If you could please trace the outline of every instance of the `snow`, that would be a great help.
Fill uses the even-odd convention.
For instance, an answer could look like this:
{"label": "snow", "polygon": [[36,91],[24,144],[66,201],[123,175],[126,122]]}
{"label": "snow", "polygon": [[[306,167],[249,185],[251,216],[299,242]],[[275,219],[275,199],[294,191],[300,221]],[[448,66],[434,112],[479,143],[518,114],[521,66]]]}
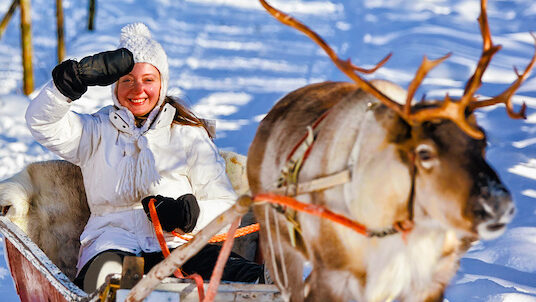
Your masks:
{"label": "snow", "polygon": [[[180,97],[203,117],[217,120],[217,145],[221,148],[246,154],[259,122],[277,100],[290,91],[306,84],[326,80],[348,80],[330,61],[320,49],[301,34],[278,23],[255,0],[132,0],[98,1],[95,32],[86,31],[87,1],[64,0],[65,36],[68,57],[77,58],[116,47],[121,27],[128,23],[139,21],[145,22],[168,53],[170,65],[170,94]],[[389,63],[368,78],[385,78],[407,87],[424,54],[434,60],[452,51],[452,57],[432,71],[419,90],[416,98],[425,93],[428,98],[441,98],[445,93],[459,97],[481,53],[481,39],[476,19],[479,13],[478,0],[371,0],[363,1],[341,0],[272,0],[273,5],[291,13],[314,29],[327,40],[342,58],[351,58],[355,64],[370,67],[390,52],[394,54]],[[495,240],[478,242],[461,261],[461,268],[447,289],[445,301],[536,301],[536,126],[536,76],[530,76],[513,101],[517,110],[523,100],[527,106],[527,120],[511,120],[506,114],[503,105],[480,110],[477,115],[489,138],[487,157],[513,195],[517,206],[517,216],[503,236]],[[17,10],[0,41],[0,180],[12,176],[30,162],[56,158],[34,141],[25,125],[24,113],[30,99],[22,94],[22,73],[18,22],[20,15]],[[495,56],[484,78],[486,82],[478,93],[483,96],[497,95],[515,78],[512,67],[524,68],[535,50],[529,32],[536,27],[536,5],[533,0],[489,1],[488,8],[490,25],[495,43],[503,45],[503,49]],[[36,93],[50,78],[50,73],[56,62],[55,8],[50,0],[32,0],[33,63]],[[75,105],[75,111],[90,112],[111,103],[109,87],[93,87]],[[18,299],[4,259],[0,256],[0,294],[5,302]],[[12,1],[0,1],[0,15],[7,10]]]}

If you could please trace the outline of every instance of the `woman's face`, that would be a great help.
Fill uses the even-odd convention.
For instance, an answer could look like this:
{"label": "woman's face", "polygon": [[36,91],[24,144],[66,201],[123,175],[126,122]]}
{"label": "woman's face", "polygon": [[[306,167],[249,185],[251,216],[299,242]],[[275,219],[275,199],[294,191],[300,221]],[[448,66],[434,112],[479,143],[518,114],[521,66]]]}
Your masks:
{"label": "woman's face", "polygon": [[159,98],[161,85],[160,74],[157,68],[148,63],[136,63],[132,71],[118,80],[117,87],[117,98],[120,104],[130,110],[136,117],[145,115],[153,109],[157,103]]}

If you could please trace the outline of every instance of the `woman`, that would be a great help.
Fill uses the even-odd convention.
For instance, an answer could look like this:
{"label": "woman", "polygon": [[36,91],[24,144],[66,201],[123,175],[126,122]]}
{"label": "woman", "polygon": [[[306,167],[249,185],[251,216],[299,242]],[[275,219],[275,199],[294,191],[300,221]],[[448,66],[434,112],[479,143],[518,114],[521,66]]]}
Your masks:
{"label": "woman", "polygon": [[[69,59],[55,67],[52,73],[53,81],[47,84],[29,106],[26,115],[27,124],[36,140],[52,151],[81,168],[91,215],[80,238],[81,244],[76,282],[87,292],[95,291],[108,273],[120,273],[122,260],[125,255],[145,256],[146,271],[163,258],[152,225],[147,216],[147,204],[151,197],[156,198],[157,213],[164,229],[168,247],[175,248],[185,242],[169,233],[173,230],[196,233],[233,204],[236,196],[226,175],[224,164],[202,123],[185,108],[166,96],[169,72],[166,54],[160,44],[153,39],[147,27],[139,22],[122,28],[119,49],[84,58],[79,62]],[[108,106],[91,115],[70,111],[71,102],[79,98],[93,85],[111,85],[114,106]],[[223,280],[253,282],[262,275],[262,267],[235,255],[226,264]],[[217,257],[218,247],[208,246],[182,267],[187,274],[196,272],[208,279]]]}

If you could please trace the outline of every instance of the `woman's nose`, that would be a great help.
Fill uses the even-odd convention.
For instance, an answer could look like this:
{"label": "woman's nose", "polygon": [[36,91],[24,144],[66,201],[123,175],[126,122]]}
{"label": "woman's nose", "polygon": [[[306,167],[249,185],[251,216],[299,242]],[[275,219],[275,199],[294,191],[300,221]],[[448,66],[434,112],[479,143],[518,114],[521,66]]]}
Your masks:
{"label": "woman's nose", "polygon": [[143,90],[143,83],[140,81],[134,81],[134,84],[132,88],[132,92],[137,93],[141,93]]}

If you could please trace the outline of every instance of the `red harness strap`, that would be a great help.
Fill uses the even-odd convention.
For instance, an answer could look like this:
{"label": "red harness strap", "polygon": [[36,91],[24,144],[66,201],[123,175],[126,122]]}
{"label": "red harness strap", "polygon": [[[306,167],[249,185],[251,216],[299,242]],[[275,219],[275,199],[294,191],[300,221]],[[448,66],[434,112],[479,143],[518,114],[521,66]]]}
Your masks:
{"label": "red harness strap", "polygon": [[[289,161],[297,150],[300,145],[305,141],[308,135],[307,132],[298,142],[293,148],[287,157],[287,161]],[[311,128],[315,131],[318,126],[325,118],[329,114],[330,110],[328,110],[322,114],[312,125]],[[306,150],[304,157],[304,162],[310,152],[312,145]]]}
{"label": "red harness strap", "polygon": [[[293,196],[298,195],[298,190],[299,184],[297,180],[299,171],[310,153],[314,144],[314,140],[306,143],[307,138],[312,134],[314,139],[319,131],[317,128],[330,112],[328,109],[313,123],[312,127],[308,128],[308,132],[303,136],[293,148],[288,156],[286,165],[282,171],[282,176],[279,181],[278,188],[286,186],[284,195],[278,195],[271,193],[254,196],[254,201],[267,202],[274,204],[283,205],[284,213],[289,213],[285,206],[295,210],[305,212],[320,217],[325,218],[348,227],[359,233],[369,237],[383,237],[397,233],[401,233],[403,241],[407,242],[407,236],[414,226],[413,218],[415,187],[415,176],[416,174],[415,157],[413,153],[409,152],[408,156],[410,160],[411,189],[407,200],[408,208],[408,219],[403,221],[397,221],[390,227],[378,230],[371,229],[342,215],[337,214],[324,207],[316,205],[302,203],[288,196],[289,194],[288,189],[293,181],[296,188]],[[285,170],[286,168],[296,170],[291,173]],[[301,156],[301,161],[298,162],[294,157]],[[295,154],[300,150],[301,154]],[[288,177],[289,174],[295,178]],[[291,213],[290,215],[296,215]]]}
{"label": "red harness strap", "polygon": [[[255,232],[259,230],[259,223],[255,224],[239,229],[241,233],[236,233],[240,219],[236,219],[231,226],[228,233],[214,236],[209,242],[216,242],[225,241],[219,255],[209,282],[209,287],[207,290],[207,295],[205,296],[203,285],[203,280],[199,274],[194,274],[184,277],[180,269],[177,269],[174,273],[175,276],[182,279],[187,278],[194,279],[197,286],[199,297],[199,301],[208,302],[213,301],[217,293],[217,289],[219,285],[223,272],[224,267],[232,249],[234,238]],[[151,219],[155,228],[155,232],[163,253],[166,258],[170,253],[163,235],[162,228],[158,218],[154,204],[156,200],[152,198],[149,203],[149,208]],[[189,238],[184,238],[179,234],[172,232],[174,235],[189,241]]]}
{"label": "red harness strap", "polygon": [[324,207],[312,204],[301,203],[293,198],[286,196],[272,194],[268,193],[269,194],[259,194],[254,197],[254,202],[266,202],[283,205],[287,206],[295,210],[303,212],[331,220],[346,226],[363,235],[368,235],[367,228],[363,225],[353,221],[346,217],[342,215],[335,213]]}

